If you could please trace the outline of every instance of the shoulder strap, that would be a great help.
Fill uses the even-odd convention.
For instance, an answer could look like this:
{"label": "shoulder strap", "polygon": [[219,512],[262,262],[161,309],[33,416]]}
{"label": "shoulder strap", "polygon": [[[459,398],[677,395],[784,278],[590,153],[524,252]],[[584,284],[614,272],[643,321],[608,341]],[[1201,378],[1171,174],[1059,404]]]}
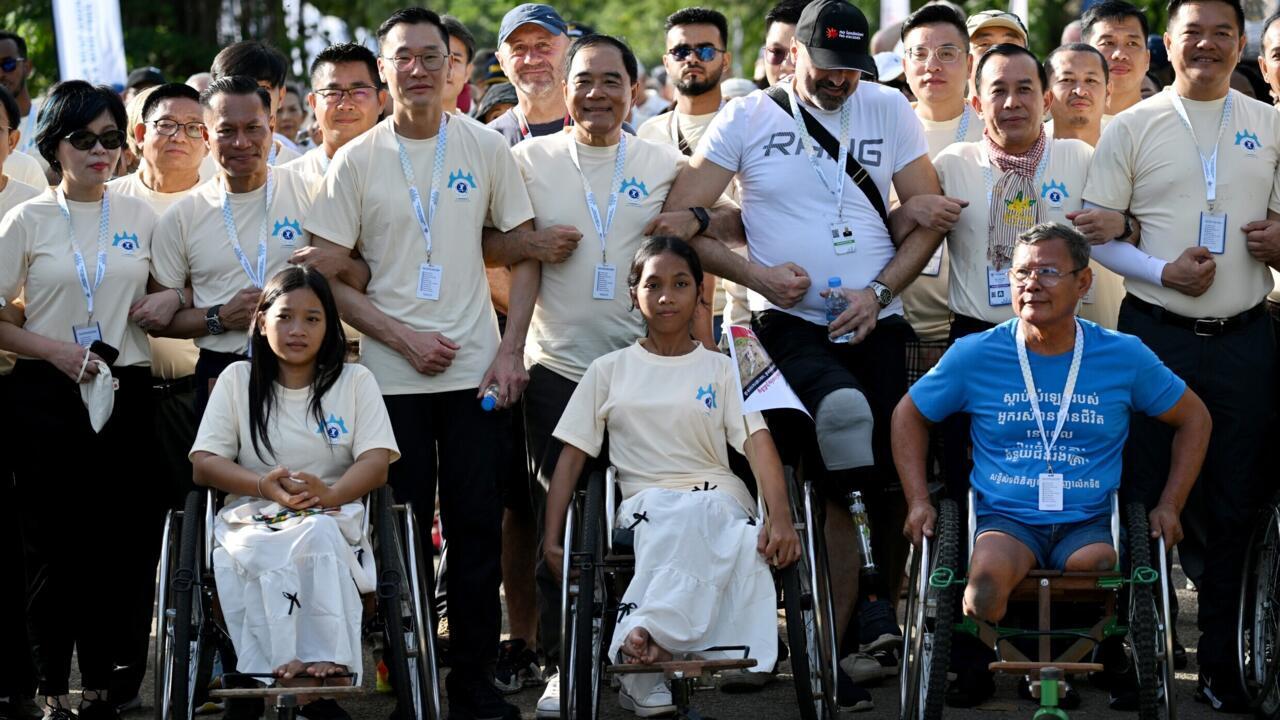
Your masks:
{"label": "shoulder strap", "polygon": [[[845,159],[845,171],[872,205],[887,227],[888,224],[887,211],[878,188],[864,167],[853,157],[852,153],[847,153]],[[800,111],[810,136],[834,159],[839,151],[838,141],[821,123],[801,106]],[[764,92],[790,116],[792,111],[790,97],[784,88],[775,85]]]}

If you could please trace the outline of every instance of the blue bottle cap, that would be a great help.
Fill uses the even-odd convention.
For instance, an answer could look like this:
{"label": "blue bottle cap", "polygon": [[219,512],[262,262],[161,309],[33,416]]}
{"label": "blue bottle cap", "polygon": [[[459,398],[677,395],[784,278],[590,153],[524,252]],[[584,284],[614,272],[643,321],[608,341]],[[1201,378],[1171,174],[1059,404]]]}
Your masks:
{"label": "blue bottle cap", "polygon": [[829,287],[841,287],[842,283],[841,278],[837,277],[830,277],[827,283]]}
{"label": "blue bottle cap", "polygon": [[483,411],[492,411],[496,406],[496,399],[493,395],[487,394],[480,401],[481,406]]}

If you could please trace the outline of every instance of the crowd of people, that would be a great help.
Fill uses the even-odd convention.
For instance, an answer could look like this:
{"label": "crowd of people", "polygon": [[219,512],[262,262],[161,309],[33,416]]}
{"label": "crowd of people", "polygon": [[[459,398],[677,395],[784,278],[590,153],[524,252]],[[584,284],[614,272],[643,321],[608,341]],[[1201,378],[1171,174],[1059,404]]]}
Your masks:
{"label": "crowd of people", "polygon": [[[362,672],[362,597],[375,583],[359,499],[385,484],[445,537],[435,591],[451,719],[518,718],[506,695],[537,691],[537,718],[560,718],[561,541],[570,494],[586,472],[616,466],[625,519],[635,518],[636,571],[609,656],[647,664],[712,646],[751,645],[759,666],[725,674],[720,685],[749,692],[770,681],[778,657],[772,571],[796,561],[801,548],[789,518],[783,465],[798,466],[821,486],[840,660],[836,697],[842,710],[872,710],[866,686],[898,672],[902,649],[896,605],[910,544],[933,532],[935,496],[975,493],[976,533],[963,612],[999,622],[1011,588],[1034,567],[1099,570],[1116,564],[1109,517],[1112,492],[1147,503],[1153,535],[1174,546],[1199,593],[1198,699],[1229,713],[1249,706],[1235,666],[1235,608],[1250,514],[1276,489],[1262,470],[1276,405],[1276,323],[1280,321],[1280,77],[1280,23],[1267,20],[1253,59],[1240,0],[1170,0],[1163,37],[1125,0],[1095,2],[1043,59],[1033,54],[1021,18],[997,9],[970,15],[941,0],[874,34],[862,11],[844,0],[782,0],[765,15],[754,80],[730,77],[729,22],[719,11],[690,6],[668,16],[662,67],[646,72],[625,40],[567,20],[545,3],[512,7],[486,50],[460,20],[415,7],[394,12],[368,46],[338,43],[317,54],[296,84],[286,55],[259,40],[233,43],[181,84],[154,67],[135,69],[122,90],[67,77],[33,98],[26,39],[0,29],[0,402],[23,411],[1,446],[0,719],[110,720],[141,704],[163,515],[199,486],[220,490],[212,554],[221,608],[240,671],[273,673],[279,684]],[[750,328],[805,411],[746,412],[738,369],[724,354],[734,326]],[[995,692],[983,647],[957,643],[947,703],[976,706]],[[625,676],[618,702],[641,718],[673,713],[671,691],[652,674]],[[863,493],[880,573],[867,575],[846,497]],[[331,698],[301,708],[310,720],[350,717]],[[259,718],[262,702],[230,701],[226,718]],[[1112,707],[1135,708],[1130,685],[1114,682]],[[82,690],[70,695],[74,651]]]}

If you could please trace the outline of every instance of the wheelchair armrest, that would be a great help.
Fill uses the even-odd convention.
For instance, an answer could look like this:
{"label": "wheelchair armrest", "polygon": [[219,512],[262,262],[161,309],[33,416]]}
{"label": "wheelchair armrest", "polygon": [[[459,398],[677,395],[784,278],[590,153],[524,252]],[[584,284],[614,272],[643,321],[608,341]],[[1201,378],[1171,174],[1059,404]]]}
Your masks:
{"label": "wheelchair armrest", "polygon": [[[617,494],[617,472],[616,467],[610,465],[605,472],[604,485],[604,497],[606,550],[607,554],[613,554],[615,542],[613,530],[615,525],[617,504],[616,498]],[[631,542],[627,542],[629,553]]]}

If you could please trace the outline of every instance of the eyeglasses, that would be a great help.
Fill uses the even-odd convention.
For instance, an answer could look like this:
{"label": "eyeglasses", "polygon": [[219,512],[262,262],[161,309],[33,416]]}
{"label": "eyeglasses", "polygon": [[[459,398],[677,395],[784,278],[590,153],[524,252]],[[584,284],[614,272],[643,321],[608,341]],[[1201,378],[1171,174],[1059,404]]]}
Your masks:
{"label": "eyeglasses", "polygon": [[6,57],[0,60],[0,70],[7,73],[12,72],[19,66],[17,65],[27,59],[23,57]]}
{"label": "eyeglasses", "polygon": [[448,55],[437,52],[430,52],[419,54],[398,54],[392,57],[383,57],[392,63],[397,71],[404,72],[410,71],[419,60],[426,71],[433,71],[438,70],[445,65]]}
{"label": "eyeglasses", "polygon": [[160,119],[146,123],[152,125],[158,134],[170,137],[176,136],[180,129],[188,138],[197,139],[203,139],[204,124],[200,122],[179,123],[175,121],[167,119]]}
{"label": "eyeglasses", "polygon": [[907,50],[906,56],[913,62],[922,65],[928,63],[931,57],[936,59],[940,64],[951,64],[957,62],[965,54],[961,48],[954,45],[943,45],[933,49],[922,46],[915,46]]}
{"label": "eyeglasses", "polygon": [[672,48],[666,53],[678,61],[684,61],[691,55],[703,62],[709,62],[715,58],[718,54],[724,51],[711,45],[700,45],[696,47],[692,47],[682,44]]}
{"label": "eyeglasses", "polygon": [[764,48],[763,55],[766,62],[771,65],[780,65],[789,57],[789,50],[785,48]]}
{"label": "eyeglasses", "polygon": [[349,88],[326,88],[313,91],[328,103],[339,103],[345,98],[349,98],[354,102],[361,102],[368,101],[376,95],[376,88],[366,85],[362,85]]}
{"label": "eyeglasses", "polygon": [[120,130],[109,130],[99,135],[87,130],[77,130],[61,138],[68,142],[76,149],[82,151],[89,151],[97,144],[101,144],[104,149],[111,150],[120,148],[125,143],[125,133]]}
{"label": "eyeglasses", "polygon": [[1025,286],[1033,277],[1037,278],[1042,286],[1049,288],[1056,286],[1067,276],[1080,272],[1083,268],[1077,268],[1065,273],[1053,267],[1040,267],[1034,268],[1020,267],[1010,269],[1009,274],[1016,284]]}

